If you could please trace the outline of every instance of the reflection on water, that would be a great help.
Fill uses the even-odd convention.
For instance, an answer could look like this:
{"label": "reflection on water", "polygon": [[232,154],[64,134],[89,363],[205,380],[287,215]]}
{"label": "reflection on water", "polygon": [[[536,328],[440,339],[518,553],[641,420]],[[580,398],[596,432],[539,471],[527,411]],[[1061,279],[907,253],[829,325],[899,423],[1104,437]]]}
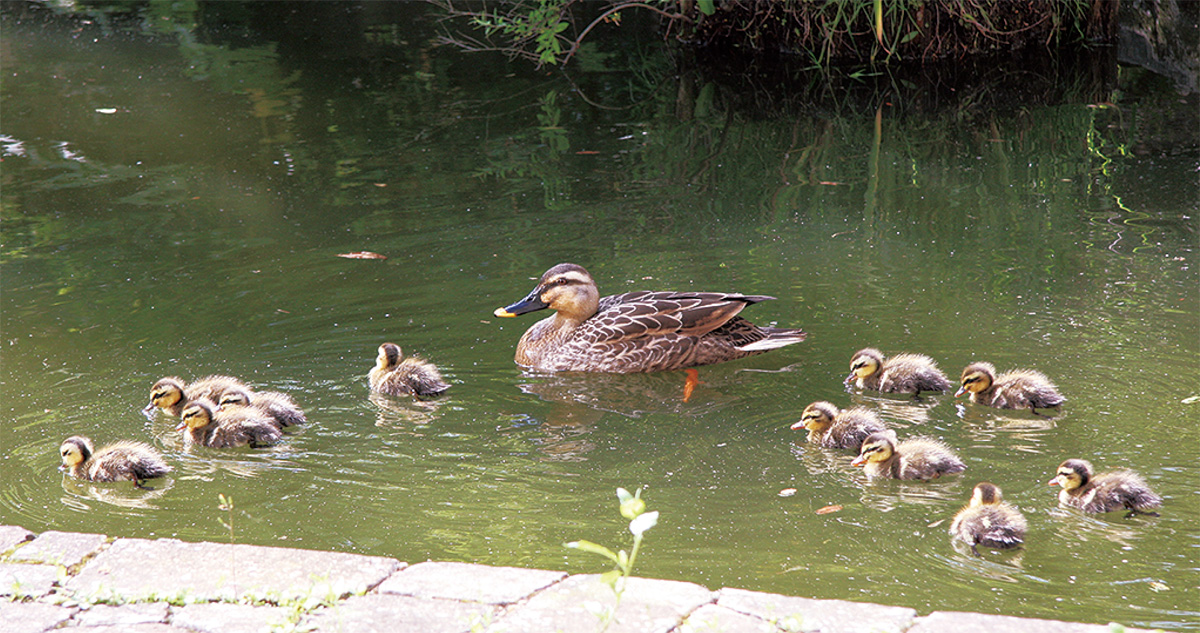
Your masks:
{"label": "reflection on water", "polygon": [[431,399],[407,398],[387,395],[372,391],[368,395],[369,402],[377,408],[375,426],[400,429],[423,426],[432,424],[438,419],[438,410],[449,401],[445,399]]}
{"label": "reflection on water", "polygon": [[65,474],[61,485],[65,494],[61,499],[61,503],[71,510],[84,513],[92,512],[95,508],[87,501],[95,501],[126,509],[135,509],[156,510],[161,508],[155,501],[161,500],[176,484],[173,476],[154,479],[141,488],[134,487],[131,482],[96,483],[76,479]]}

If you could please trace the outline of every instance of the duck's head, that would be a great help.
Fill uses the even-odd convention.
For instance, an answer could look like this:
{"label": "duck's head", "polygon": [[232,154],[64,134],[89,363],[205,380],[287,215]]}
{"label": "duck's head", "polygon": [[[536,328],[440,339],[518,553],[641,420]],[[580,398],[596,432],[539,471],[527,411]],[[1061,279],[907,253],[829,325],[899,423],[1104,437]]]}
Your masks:
{"label": "duck's head", "polygon": [[214,415],[214,407],[209,401],[203,400],[195,400],[187,404],[184,408],[180,416],[180,421],[175,430],[193,429],[197,429],[205,427],[212,423]]}
{"label": "duck's head", "polygon": [[221,395],[218,405],[218,409],[222,409],[228,406],[249,406],[250,402],[250,398],[249,393],[241,389],[235,389],[227,391]]}
{"label": "duck's head", "polygon": [[974,487],[973,494],[969,505],[973,507],[983,505],[990,505],[1002,503],[1002,492],[999,487],[987,482],[981,482]]}
{"label": "duck's head", "polygon": [[151,389],[149,403],[143,411],[150,412],[157,408],[166,409],[176,405],[184,396],[184,382],[174,377],[164,377],[156,382]]}
{"label": "duck's head", "polygon": [[596,313],[599,301],[599,293],[595,282],[589,273],[581,266],[569,263],[561,263],[546,271],[535,288],[522,300],[503,308],[498,309],[493,313],[499,317],[512,317],[550,307],[566,318],[582,322]]}
{"label": "duck's head", "polygon": [[1093,473],[1091,464],[1085,460],[1079,459],[1068,459],[1060,464],[1054,478],[1049,481],[1048,485],[1059,485],[1062,489],[1070,491],[1087,484],[1092,477]]}
{"label": "duck's head", "polygon": [[398,345],[391,343],[385,343],[379,346],[376,362],[376,367],[380,369],[389,370],[398,366],[403,357],[402,349]]}
{"label": "duck's head", "polygon": [[891,430],[887,431],[874,433],[865,438],[861,447],[859,455],[850,464],[859,467],[865,466],[869,462],[884,462],[891,458],[894,453],[897,440],[895,433]]}
{"label": "duck's head", "polygon": [[873,348],[864,348],[853,355],[850,363],[851,373],[846,379],[847,383],[856,379],[864,379],[872,375],[878,371],[884,360],[884,356],[880,350]]}
{"label": "duck's head", "polygon": [[70,469],[75,467],[89,459],[93,452],[93,446],[91,442],[87,437],[81,436],[72,436],[63,441],[60,447],[60,453],[62,461],[62,469]]}
{"label": "duck's head", "polygon": [[963,370],[960,380],[961,385],[954,397],[959,397],[968,392],[977,393],[987,390],[991,387],[995,379],[995,367],[989,362],[977,362],[969,365]]}
{"label": "duck's head", "polygon": [[822,432],[830,426],[834,417],[838,415],[839,411],[837,407],[831,403],[824,401],[816,401],[807,406],[802,413],[800,420],[791,426],[792,431],[804,428],[814,432]]}

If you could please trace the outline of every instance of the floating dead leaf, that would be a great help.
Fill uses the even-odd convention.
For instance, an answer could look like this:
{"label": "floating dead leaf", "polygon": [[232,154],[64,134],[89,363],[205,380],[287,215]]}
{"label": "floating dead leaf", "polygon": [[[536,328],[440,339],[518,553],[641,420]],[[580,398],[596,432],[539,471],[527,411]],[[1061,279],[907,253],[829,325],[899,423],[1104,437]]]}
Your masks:
{"label": "floating dead leaf", "polygon": [[796,488],[786,488],[779,491],[778,496],[783,497],[788,497],[792,496],[796,494],[797,490]]}
{"label": "floating dead leaf", "polygon": [[360,252],[342,253],[337,254],[338,257],[352,259],[362,259],[387,260],[386,256],[377,253],[366,251],[358,251]]}
{"label": "floating dead leaf", "polygon": [[821,508],[816,511],[816,514],[821,515],[837,512],[843,509],[843,506],[839,505],[829,505]]}
{"label": "floating dead leaf", "polygon": [[939,526],[946,521],[945,520],[944,518],[943,518],[928,524],[927,527],[930,528],[934,528]]}

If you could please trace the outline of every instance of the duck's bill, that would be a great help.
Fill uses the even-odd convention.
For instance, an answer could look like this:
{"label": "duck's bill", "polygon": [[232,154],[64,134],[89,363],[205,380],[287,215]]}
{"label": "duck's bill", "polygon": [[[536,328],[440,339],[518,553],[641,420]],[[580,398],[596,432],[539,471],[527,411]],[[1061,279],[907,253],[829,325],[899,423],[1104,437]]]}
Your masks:
{"label": "duck's bill", "polygon": [[1047,483],[1048,486],[1055,486],[1059,485],[1059,483],[1057,477],[1056,478],[1049,481]]}
{"label": "duck's bill", "polygon": [[804,420],[800,420],[800,421],[793,423],[790,427],[791,430],[797,430],[801,429],[806,428],[806,423]]}
{"label": "duck's bill", "polygon": [[852,466],[859,467],[865,466],[867,460],[865,456],[859,456],[854,459],[851,463]]}
{"label": "duck's bill", "polygon": [[966,393],[967,393],[967,390],[965,386],[963,386],[958,389],[955,394],[954,397],[960,397]]}
{"label": "duck's bill", "polygon": [[547,303],[542,300],[540,295],[541,288],[539,287],[532,292],[526,297],[520,301],[503,308],[499,308],[495,310],[494,315],[498,317],[513,317],[550,307]]}
{"label": "duck's bill", "polygon": [[182,431],[187,428],[187,426],[186,422],[181,420],[176,426],[175,429],[177,431]]}

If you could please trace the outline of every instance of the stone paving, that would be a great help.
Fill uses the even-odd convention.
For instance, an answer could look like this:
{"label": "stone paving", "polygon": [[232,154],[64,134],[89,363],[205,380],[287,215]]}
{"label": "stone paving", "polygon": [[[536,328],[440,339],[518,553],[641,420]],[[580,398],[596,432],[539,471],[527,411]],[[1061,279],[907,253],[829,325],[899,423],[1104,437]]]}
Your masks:
{"label": "stone paving", "polygon": [[630,578],[614,615],[615,597],[599,576],[449,562],[425,562],[412,565],[388,558],[274,547],[117,538],[100,535],[48,531],[37,535],[17,526],[0,526],[0,633],[30,633],[77,628],[92,633],[245,633],[304,631],[351,633],[597,633],[603,629],[605,615],[613,615],[606,630],[612,633],[1110,633],[1108,626],[968,613],[938,612],[923,616],[908,608],[834,600],[817,600],[727,588],[715,590],[688,582]]}

